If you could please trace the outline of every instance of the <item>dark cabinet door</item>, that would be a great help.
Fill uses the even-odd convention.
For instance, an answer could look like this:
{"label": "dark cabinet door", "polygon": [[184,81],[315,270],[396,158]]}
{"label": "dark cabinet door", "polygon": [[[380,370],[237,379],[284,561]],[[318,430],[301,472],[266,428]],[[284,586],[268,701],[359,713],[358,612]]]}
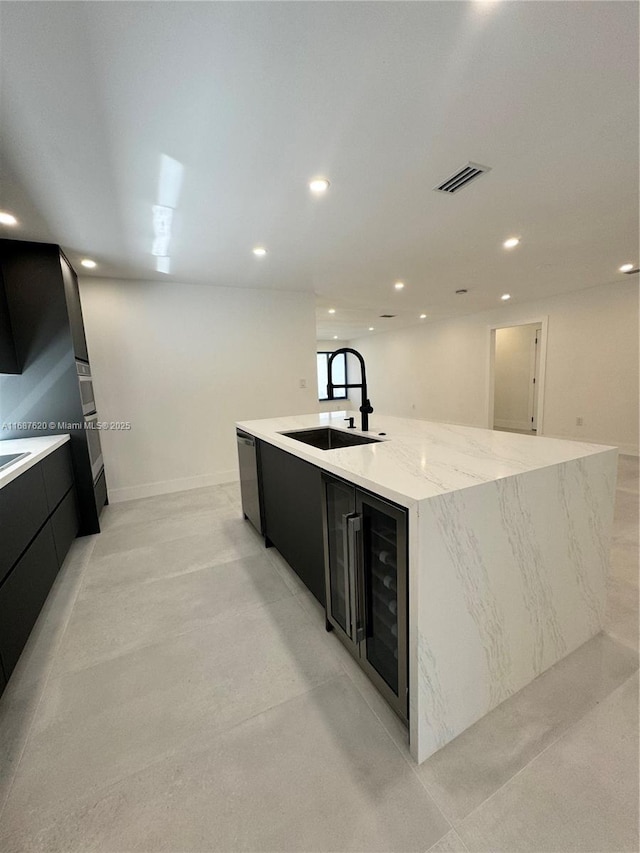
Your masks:
{"label": "dark cabinet door", "polygon": [[84,328],[80,299],[77,277],[73,269],[65,257],[61,253],[60,260],[64,285],[65,298],[67,306],[75,356],[85,362],[89,360]]}
{"label": "dark cabinet door", "polygon": [[322,517],[322,483],[320,470],[290,454],[261,441],[259,452],[264,513],[265,536],[274,545],[316,598],[324,605],[325,599]]}
{"label": "dark cabinet door", "polygon": [[1,536],[0,559],[0,583],[27,546],[40,527],[48,517],[49,513],[44,487],[41,464],[37,464],[0,489],[0,526]]}
{"label": "dark cabinet door", "polygon": [[71,458],[70,443],[67,442],[42,460],[41,464],[49,512],[52,513],[73,484],[73,471]]}
{"label": "dark cabinet door", "polygon": [[71,488],[51,517],[51,522],[59,567],[61,567],[70,547],[78,532],[79,526],[77,503],[75,489]]}
{"label": "dark cabinet door", "polygon": [[0,588],[0,654],[3,664],[5,677],[8,679],[16,664],[58,571],[58,562],[51,525],[48,521],[41,530],[31,545],[6,578]]}
{"label": "dark cabinet door", "polygon": [[6,685],[7,681],[4,672],[1,656],[0,657],[0,696],[2,693]]}
{"label": "dark cabinet door", "polygon": [[0,272],[0,374],[19,374],[21,371],[17,356],[8,305],[5,292],[3,279]]}

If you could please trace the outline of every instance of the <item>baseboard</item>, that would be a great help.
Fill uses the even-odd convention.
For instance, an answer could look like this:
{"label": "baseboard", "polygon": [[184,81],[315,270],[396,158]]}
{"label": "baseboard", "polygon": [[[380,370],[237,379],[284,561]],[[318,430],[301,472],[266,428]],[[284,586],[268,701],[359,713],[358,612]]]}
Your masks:
{"label": "baseboard", "polygon": [[496,419],[494,421],[494,426],[499,428],[506,429],[523,430],[527,430],[531,431],[531,424],[525,421],[524,422],[508,420]]}
{"label": "baseboard", "polygon": [[222,484],[238,480],[238,472],[236,468],[215,473],[165,481],[161,481],[133,486],[118,488],[109,488],[108,491],[110,503],[116,503],[163,494]]}

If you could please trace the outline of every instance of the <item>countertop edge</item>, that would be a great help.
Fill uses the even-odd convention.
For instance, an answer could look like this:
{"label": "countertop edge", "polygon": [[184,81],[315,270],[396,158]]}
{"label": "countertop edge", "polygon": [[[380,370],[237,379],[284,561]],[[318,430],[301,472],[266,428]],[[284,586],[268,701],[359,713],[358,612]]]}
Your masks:
{"label": "countertop edge", "polygon": [[0,441],[0,453],[30,453],[27,457],[10,466],[4,471],[0,472],[0,490],[12,482],[71,439],[69,433],[59,435],[27,438],[21,439],[11,439]]}
{"label": "countertop edge", "polygon": [[[319,457],[317,449],[283,435],[280,431],[268,428],[260,429],[260,421],[270,422],[275,419],[237,421],[235,425],[237,428],[322,470],[409,509],[418,508],[421,503],[451,492],[478,487],[497,480],[519,475],[527,472],[512,472],[484,481],[466,484],[444,489],[440,492],[432,495],[412,496],[399,492],[377,480],[372,480],[363,475],[345,468],[327,457]],[[570,459],[545,462],[535,466],[531,470],[539,470],[577,459],[614,451],[618,454],[618,448],[608,445],[600,445],[556,439],[549,439],[577,445],[575,455]],[[332,418],[344,416],[346,412],[330,413],[331,427],[348,431]],[[290,428],[307,429],[312,428],[316,425],[301,426],[292,424]],[[317,426],[328,426],[327,414]],[[311,414],[303,416],[291,416],[297,421],[300,417],[311,418]],[[376,433],[371,431],[372,437]]]}

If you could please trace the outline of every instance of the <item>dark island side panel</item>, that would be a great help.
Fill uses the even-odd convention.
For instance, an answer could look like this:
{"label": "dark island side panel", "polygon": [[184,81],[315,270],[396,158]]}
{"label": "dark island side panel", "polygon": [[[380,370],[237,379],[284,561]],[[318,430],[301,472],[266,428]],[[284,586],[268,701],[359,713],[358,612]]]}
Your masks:
{"label": "dark island side panel", "polygon": [[325,605],[325,587],[321,473],[319,469],[261,440],[259,447],[263,506],[266,537],[278,550],[321,604]]}

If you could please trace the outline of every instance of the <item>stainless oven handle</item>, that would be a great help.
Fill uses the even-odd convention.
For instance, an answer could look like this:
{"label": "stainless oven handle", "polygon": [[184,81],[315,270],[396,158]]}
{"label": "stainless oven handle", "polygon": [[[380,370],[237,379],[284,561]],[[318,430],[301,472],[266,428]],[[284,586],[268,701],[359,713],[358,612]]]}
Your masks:
{"label": "stainless oven handle", "polygon": [[351,573],[350,564],[349,523],[350,513],[342,514],[342,531],[343,543],[342,554],[343,566],[344,588],[345,614],[345,626],[347,635],[353,639],[352,634],[353,614],[351,609],[350,596],[350,579]]}
{"label": "stainless oven handle", "polygon": [[358,616],[359,609],[358,604],[357,572],[358,566],[358,546],[357,535],[361,528],[361,517],[356,514],[350,514],[347,519],[348,559],[349,591],[349,606],[351,614],[351,628],[350,637],[354,643],[358,643],[363,638],[359,635],[362,633]]}

